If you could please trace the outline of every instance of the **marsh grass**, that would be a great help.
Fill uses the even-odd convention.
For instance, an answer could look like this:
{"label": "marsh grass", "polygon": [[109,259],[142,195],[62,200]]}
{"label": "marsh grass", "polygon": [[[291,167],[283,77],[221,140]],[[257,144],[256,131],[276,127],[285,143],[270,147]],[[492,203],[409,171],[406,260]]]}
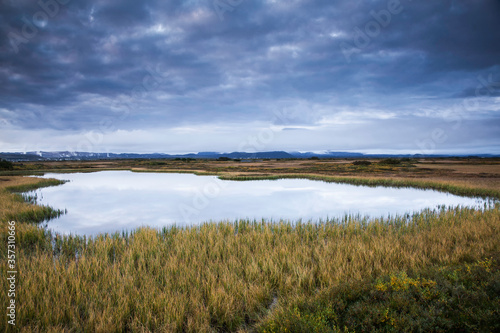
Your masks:
{"label": "marsh grass", "polygon": [[[446,316],[451,312],[470,327],[492,330],[498,291],[497,261],[492,261],[492,272],[481,273],[487,283],[483,286],[478,278],[454,272],[455,267],[476,270],[475,264],[500,252],[500,203],[481,210],[463,207],[424,211],[415,214],[368,221],[355,216],[348,216],[315,224],[285,221],[270,222],[245,220],[203,224],[195,227],[141,228],[128,232],[101,235],[89,238],[69,235],[56,235],[32,223],[16,223],[16,233],[18,273],[17,290],[17,330],[34,331],[83,332],[162,331],[175,332],[286,331],[300,328],[310,331],[366,330],[370,329],[388,331],[406,322],[430,315]],[[39,180],[19,178],[7,181],[10,190],[0,189],[0,217],[2,224],[1,243],[6,244],[6,222],[11,215],[38,208],[16,198],[10,191],[33,188]],[[480,287],[469,297],[483,303],[477,306],[467,299],[454,297],[462,285],[475,287],[472,281],[478,281]],[[426,290],[428,281],[435,281],[442,298],[425,299]],[[397,316],[399,302],[408,295],[416,298],[405,305],[410,310]],[[6,306],[7,279],[0,279],[0,295],[2,306]],[[434,330],[447,330],[450,321],[435,322]],[[482,310],[479,316],[467,317],[470,311]],[[1,247],[0,256],[5,261],[7,247]],[[450,302],[447,309],[442,303],[432,303],[438,299]],[[6,266],[0,265],[0,276],[6,276]],[[6,321],[0,321],[0,330],[6,330]],[[404,287],[397,290],[392,284],[394,276],[395,285]],[[446,285],[448,276],[455,284]],[[439,305],[442,312],[432,312]],[[417,285],[403,289],[411,283]]]}
{"label": "marsh grass", "polygon": [[[50,234],[40,229],[27,228],[19,240],[18,325],[31,330],[86,331],[116,332],[125,330],[138,331],[232,331],[271,327],[271,321],[281,322],[280,314],[296,305],[298,301],[312,299],[342,284],[370,283],[396,272],[407,272],[414,275],[428,268],[474,262],[500,250],[500,205],[485,211],[466,208],[427,210],[407,218],[381,219],[362,224],[353,217],[316,224],[281,222],[241,221],[204,224],[200,226],[187,228],[171,227],[160,230],[141,228],[129,233],[102,235],[91,238],[59,235],[53,242],[46,241]],[[6,281],[1,281],[1,293],[6,291]],[[327,306],[321,310],[329,315]],[[342,315],[337,308],[334,315]],[[0,274],[6,274],[3,265]]]}
{"label": "marsh grass", "polygon": [[291,178],[315,180],[338,183],[342,183],[360,186],[367,186],[374,187],[379,186],[403,188],[409,188],[430,189],[454,194],[462,196],[474,196],[484,198],[500,199],[500,191],[495,189],[488,189],[476,187],[466,187],[460,184],[455,184],[452,182],[440,182],[410,179],[374,178],[347,177],[331,176],[308,174],[284,174],[274,175],[270,174],[268,175],[222,175],[218,177],[225,180],[244,181],[267,180],[274,180]]}
{"label": "marsh grass", "polygon": [[[39,205],[35,205],[34,198],[32,195],[21,192],[31,191],[38,188],[52,186],[56,186],[64,183],[64,181],[53,179],[31,179],[18,177],[8,183],[6,187],[0,188],[0,221],[9,221],[13,220],[18,222],[39,223],[59,216],[65,213],[65,211],[54,209],[48,206]],[[6,227],[2,222],[2,231]]]}
{"label": "marsh grass", "polygon": [[28,168],[26,169],[21,169],[10,171],[0,171],[0,177],[5,176],[42,176],[47,173],[87,173],[103,171],[127,171],[131,168],[103,168],[89,167],[67,168],[51,168],[41,165],[39,169]]}
{"label": "marsh grass", "polygon": [[63,180],[51,179],[40,179],[33,183],[27,183],[11,185],[6,187],[5,189],[13,193],[16,193],[32,191],[40,188],[61,185],[67,182]]}
{"label": "marsh grass", "polygon": [[54,179],[42,179],[34,182],[17,183],[0,189],[0,219],[3,221],[9,221],[13,220],[18,222],[39,223],[59,216],[65,213],[65,211],[57,209],[44,205],[36,205],[36,197],[31,194],[21,193],[24,192],[31,191],[38,188],[61,185],[66,182]]}

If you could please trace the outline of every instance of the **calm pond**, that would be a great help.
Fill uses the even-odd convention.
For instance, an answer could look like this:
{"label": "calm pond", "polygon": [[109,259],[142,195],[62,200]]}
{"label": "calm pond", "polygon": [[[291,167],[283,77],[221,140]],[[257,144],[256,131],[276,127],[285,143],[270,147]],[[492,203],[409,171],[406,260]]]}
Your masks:
{"label": "calm pond", "polygon": [[42,177],[69,180],[65,185],[45,188],[36,191],[38,202],[62,210],[67,209],[67,214],[48,222],[48,228],[64,234],[95,235],[99,233],[129,230],[145,225],[157,228],[175,224],[179,226],[199,224],[206,221],[217,221],[243,219],[289,220],[316,221],[346,216],[344,214],[359,214],[363,216],[377,217],[416,212],[426,208],[436,208],[440,206],[466,206],[483,207],[484,199],[461,197],[436,191],[405,188],[367,187],[298,179],[265,180],[259,181],[223,181],[214,176],[198,176],[191,174],[159,173],[138,173],[127,171],[106,171],[97,173],[47,174]]}

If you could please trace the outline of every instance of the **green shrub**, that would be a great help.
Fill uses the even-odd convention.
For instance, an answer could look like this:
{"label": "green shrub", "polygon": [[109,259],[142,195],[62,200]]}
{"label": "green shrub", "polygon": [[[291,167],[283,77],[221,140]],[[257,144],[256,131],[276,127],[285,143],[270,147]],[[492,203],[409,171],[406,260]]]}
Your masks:
{"label": "green shrub", "polygon": [[362,166],[368,166],[372,164],[370,161],[361,160],[359,161],[355,161],[354,160],[353,165]]}
{"label": "green shrub", "polygon": [[0,160],[0,170],[13,170],[13,163],[9,161],[1,159]]}
{"label": "green shrub", "polygon": [[500,267],[498,259],[486,258],[482,260],[453,266],[445,266],[415,273],[397,272],[371,282],[367,281],[341,284],[320,293],[314,299],[303,299],[273,315],[261,328],[261,332],[297,332],[301,331],[320,332],[339,332],[341,328],[362,332],[375,331],[393,332],[442,331],[448,332],[461,331],[483,331],[487,332],[500,331],[500,282]]}
{"label": "green shrub", "polygon": [[388,159],[384,159],[378,162],[379,164],[388,165],[397,165],[401,164],[401,160],[393,158],[386,158]]}

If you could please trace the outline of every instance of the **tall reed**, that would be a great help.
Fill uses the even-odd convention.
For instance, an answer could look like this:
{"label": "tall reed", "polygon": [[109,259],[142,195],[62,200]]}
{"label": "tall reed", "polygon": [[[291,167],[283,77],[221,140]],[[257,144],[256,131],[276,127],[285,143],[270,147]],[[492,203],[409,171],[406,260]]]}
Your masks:
{"label": "tall reed", "polygon": [[[60,236],[53,242],[42,241],[50,234],[39,233],[38,237],[19,240],[18,324],[32,330],[54,330],[115,332],[127,330],[174,331],[234,331],[253,327],[272,314],[274,303],[281,308],[301,297],[313,297],[317,292],[342,283],[360,281],[396,271],[417,272],[427,267],[475,261],[500,250],[500,204],[485,211],[468,208],[429,210],[407,217],[380,219],[367,223],[352,217],[315,224],[281,221],[275,223],[244,220],[205,224],[195,227],[173,227],[160,229],[142,228],[126,233],[92,237]],[[0,287],[3,294],[7,282],[2,280]],[[6,274],[3,265],[0,274]]]}

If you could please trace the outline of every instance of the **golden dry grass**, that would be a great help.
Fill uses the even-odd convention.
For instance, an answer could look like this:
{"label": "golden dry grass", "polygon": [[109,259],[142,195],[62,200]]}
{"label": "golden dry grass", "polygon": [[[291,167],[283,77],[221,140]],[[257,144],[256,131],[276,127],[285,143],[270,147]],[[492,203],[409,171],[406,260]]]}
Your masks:
{"label": "golden dry grass", "polygon": [[[498,208],[484,212],[465,209],[437,212],[427,212],[414,216],[407,227],[397,220],[379,221],[364,225],[354,220],[343,223],[328,223],[321,225],[302,224],[294,227],[287,223],[275,224],[242,222],[204,225],[198,228],[172,229],[161,231],[143,228],[126,237],[116,235],[88,240],[64,238],[53,248],[43,249],[42,245],[35,246],[27,241],[19,246],[18,324],[41,331],[63,329],[68,330],[106,332],[129,330],[164,331],[225,331],[248,330],[270,315],[270,306],[276,296],[279,309],[299,297],[309,296],[339,283],[373,278],[396,271],[416,271],[434,265],[451,264],[480,259],[489,254],[500,251],[500,213]],[[1,288],[3,294],[7,282],[2,281]]]}
{"label": "golden dry grass", "polygon": [[[283,222],[275,224],[246,221],[234,223],[212,223],[184,229],[174,228],[159,230],[141,228],[130,234],[101,236],[92,239],[59,236],[54,243],[49,233],[33,224],[17,223],[18,267],[17,328],[26,331],[79,331],[100,332],[148,331],[185,332],[252,331],[297,300],[312,297],[318,293],[341,283],[372,279],[398,271],[417,272],[428,267],[455,264],[479,260],[490,254],[500,252],[500,208],[498,204],[485,211],[462,208],[438,211],[425,211],[408,219],[396,218],[365,223],[354,218],[315,225]],[[0,182],[0,219],[2,223],[2,244],[6,241],[5,223],[8,216],[37,208],[21,202],[6,190],[6,186],[28,186],[40,181],[36,179],[13,177]],[[0,296],[4,307],[6,299],[7,280],[0,279]],[[0,275],[6,277],[6,266],[1,264]],[[0,256],[5,259],[5,249],[0,249]],[[7,324],[2,320],[1,329]]]}

